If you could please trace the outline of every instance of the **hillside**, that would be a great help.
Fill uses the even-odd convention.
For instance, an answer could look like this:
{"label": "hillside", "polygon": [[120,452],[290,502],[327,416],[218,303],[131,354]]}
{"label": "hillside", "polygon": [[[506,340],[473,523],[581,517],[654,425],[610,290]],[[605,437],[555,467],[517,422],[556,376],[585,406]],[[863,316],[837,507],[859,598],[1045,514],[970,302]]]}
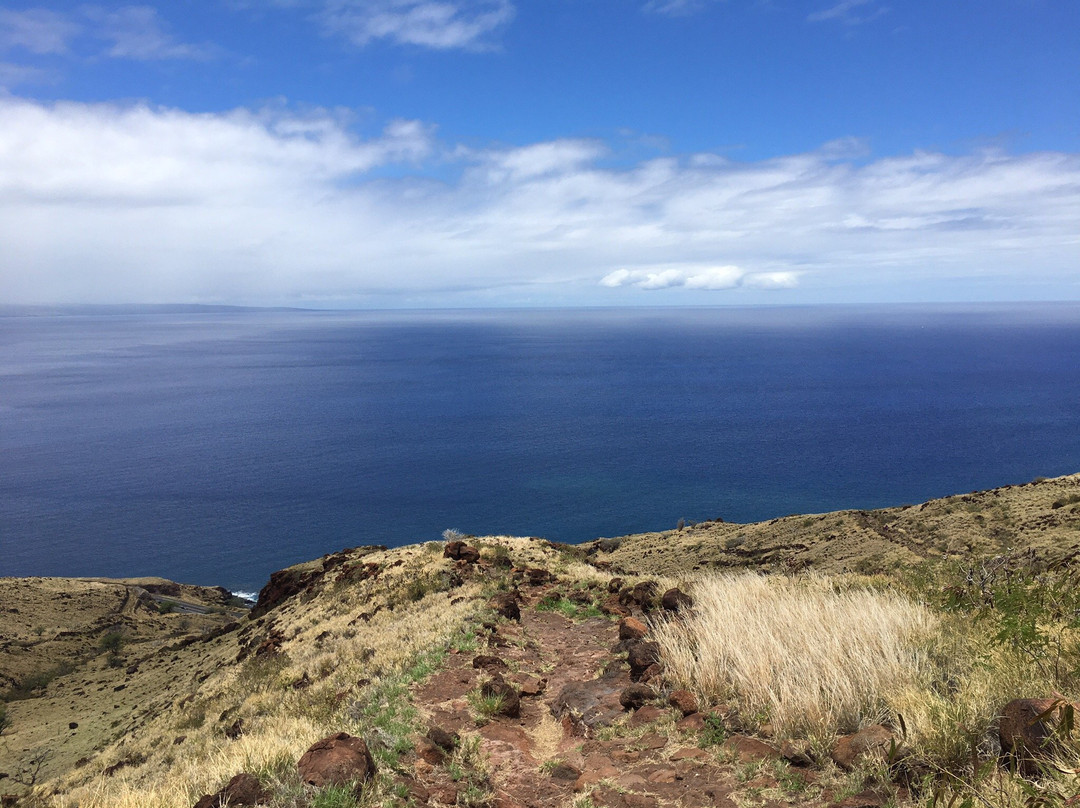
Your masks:
{"label": "hillside", "polygon": [[[964,601],[965,614],[940,613],[942,591],[970,594],[948,576],[957,563],[1007,552],[1011,584],[1059,591],[1046,569],[1071,571],[1080,546],[1080,475],[896,508],[793,517],[750,525],[711,523],[571,547],[528,538],[486,537],[397,548],[365,547],[341,551],[274,574],[250,614],[234,619],[227,593],[152,580],[0,579],[0,672],[8,684],[7,725],[0,736],[0,793],[24,806],[186,806],[248,803],[222,790],[235,775],[251,774],[256,803],[285,808],[413,805],[631,807],[670,805],[760,805],[871,806],[919,804],[935,794],[933,781],[959,788],[942,773],[970,758],[970,739],[997,738],[997,713],[1011,697],[1077,694],[1071,672],[1047,672],[1024,648],[993,650],[994,624],[981,629],[986,604]],[[913,654],[909,685],[882,684],[856,707],[818,716],[787,715],[782,703],[755,705],[745,685],[707,682],[678,646],[703,648],[702,641],[671,636],[707,617],[711,592],[733,587],[713,574],[742,568],[786,573],[762,579],[775,595],[823,603],[826,634],[815,635],[805,617],[794,633],[824,645],[849,596],[862,614],[882,606],[885,621],[901,618],[899,656]],[[296,765],[312,744],[339,732],[364,739],[375,771],[362,790],[306,785]],[[1059,617],[1058,658],[1072,659],[1078,647],[1068,613]],[[937,564],[941,574],[917,592],[902,573],[913,564]],[[718,619],[729,624],[746,609],[737,605]],[[817,668],[845,666],[835,654]]]}
{"label": "hillside", "polygon": [[867,511],[842,511],[812,515],[795,515],[752,524],[705,522],[666,532],[639,534],[603,541],[602,546],[619,548],[597,556],[617,569],[682,574],[701,569],[751,567],[767,571],[817,570],[825,573],[890,571],[928,559],[955,558],[998,554],[1012,550],[1030,550],[1046,561],[1070,561],[1080,555],[1080,474],[931,500],[925,503]]}

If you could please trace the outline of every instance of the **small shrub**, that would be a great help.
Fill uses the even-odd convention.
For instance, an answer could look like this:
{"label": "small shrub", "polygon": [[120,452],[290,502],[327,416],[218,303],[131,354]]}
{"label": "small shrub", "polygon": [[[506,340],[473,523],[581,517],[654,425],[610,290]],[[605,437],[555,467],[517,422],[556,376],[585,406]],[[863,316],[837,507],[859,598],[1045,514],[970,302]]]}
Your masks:
{"label": "small shrub", "polygon": [[485,722],[490,719],[499,712],[503,705],[504,701],[502,696],[497,694],[485,695],[478,689],[469,692],[467,695],[467,700],[476,715],[477,722]]}
{"label": "small shrub", "polygon": [[124,644],[124,636],[119,632],[115,631],[111,631],[103,634],[99,641],[98,646],[100,650],[113,654],[118,654]]}
{"label": "small shrub", "polygon": [[462,541],[466,539],[466,535],[454,528],[448,528],[442,532],[442,537],[444,541],[448,543],[454,541]]}

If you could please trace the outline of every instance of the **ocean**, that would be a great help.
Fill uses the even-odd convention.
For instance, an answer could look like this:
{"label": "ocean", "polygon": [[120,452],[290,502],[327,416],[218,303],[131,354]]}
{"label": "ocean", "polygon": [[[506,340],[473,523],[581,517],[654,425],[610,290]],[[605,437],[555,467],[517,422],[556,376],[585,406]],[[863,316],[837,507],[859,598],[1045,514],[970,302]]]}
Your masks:
{"label": "ocean", "polygon": [[346,547],[437,540],[443,530],[540,536],[568,542],[674,527],[680,519],[761,520],[792,513],[888,506],[1080,470],[1080,304],[1017,305],[343,312],[183,309],[0,315],[0,575],[115,576],[153,575],[254,593],[276,569]]}

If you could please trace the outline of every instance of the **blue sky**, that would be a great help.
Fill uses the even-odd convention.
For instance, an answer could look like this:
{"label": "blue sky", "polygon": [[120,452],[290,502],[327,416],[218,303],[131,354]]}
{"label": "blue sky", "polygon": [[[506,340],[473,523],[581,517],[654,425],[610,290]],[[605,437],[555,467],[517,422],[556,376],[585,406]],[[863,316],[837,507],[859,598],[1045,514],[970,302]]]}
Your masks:
{"label": "blue sky", "polygon": [[1080,5],[1070,0],[1002,0],[892,3],[864,0],[210,0],[163,4],[3,3],[0,18],[0,303],[187,302],[327,306],[625,305],[1080,299]]}

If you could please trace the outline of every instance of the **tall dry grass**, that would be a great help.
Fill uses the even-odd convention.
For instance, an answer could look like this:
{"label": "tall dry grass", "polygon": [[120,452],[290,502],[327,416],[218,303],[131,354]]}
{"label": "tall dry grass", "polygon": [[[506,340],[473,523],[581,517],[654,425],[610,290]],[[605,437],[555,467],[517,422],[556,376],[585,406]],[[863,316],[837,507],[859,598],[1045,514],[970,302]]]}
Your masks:
{"label": "tall dry grass", "polygon": [[898,594],[864,589],[840,590],[828,579],[817,576],[784,577],[743,574],[701,578],[691,587],[696,609],[687,619],[659,623],[652,629],[672,678],[710,701],[734,700],[745,718],[771,724],[777,733],[814,736],[855,729],[860,724],[880,719],[887,708],[887,695],[920,678],[923,659],[920,650],[939,623],[928,609]]}

